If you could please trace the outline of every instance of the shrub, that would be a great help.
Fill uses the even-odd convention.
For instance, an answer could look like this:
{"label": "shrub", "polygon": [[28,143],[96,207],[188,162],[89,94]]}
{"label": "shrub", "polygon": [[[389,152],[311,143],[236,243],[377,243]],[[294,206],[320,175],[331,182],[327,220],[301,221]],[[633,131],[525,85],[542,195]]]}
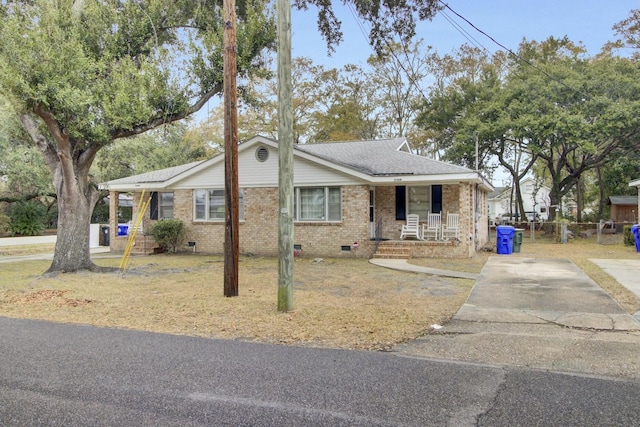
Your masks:
{"label": "shrub", "polygon": [[109,222],[109,203],[105,199],[101,199],[96,205],[92,214],[91,222],[95,224],[95,223],[99,223],[106,224]]}
{"label": "shrub", "polygon": [[150,233],[163,250],[175,253],[177,252],[179,247],[183,244],[186,236],[186,231],[183,221],[169,219],[156,222],[152,227]]}
{"label": "shrub", "polygon": [[23,201],[14,203],[11,207],[10,214],[11,222],[9,226],[11,233],[15,235],[28,236],[33,236],[42,234],[46,228],[45,224],[47,220],[47,214],[45,206],[38,202],[34,201],[25,202]]}
{"label": "shrub", "polygon": [[625,246],[634,246],[635,244],[635,237],[631,231],[631,225],[624,225],[623,228],[623,241]]}
{"label": "shrub", "polygon": [[0,210],[0,233],[3,233],[9,230],[10,222],[11,222],[10,217]]}

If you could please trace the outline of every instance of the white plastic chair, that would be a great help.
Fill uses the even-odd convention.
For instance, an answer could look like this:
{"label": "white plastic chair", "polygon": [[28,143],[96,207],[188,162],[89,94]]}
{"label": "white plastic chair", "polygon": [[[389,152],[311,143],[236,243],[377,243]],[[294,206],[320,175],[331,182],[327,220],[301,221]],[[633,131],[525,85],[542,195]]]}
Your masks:
{"label": "white plastic chair", "polygon": [[407,237],[414,237],[419,240],[422,240],[421,231],[419,225],[419,215],[413,214],[409,214],[407,217],[406,224],[402,226],[401,234],[400,239],[401,237],[401,241]]}
{"label": "white plastic chair", "polygon": [[442,222],[442,218],[441,213],[429,213],[427,219],[427,223],[423,224],[422,233],[422,237],[427,240],[431,237],[433,237],[433,240],[437,240],[440,234],[441,230]]}
{"label": "white plastic chair", "polygon": [[450,238],[454,238],[459,239],[459,214],[448,213],[446,223],[442,227],[441,235],[443,240],[446,240]]}

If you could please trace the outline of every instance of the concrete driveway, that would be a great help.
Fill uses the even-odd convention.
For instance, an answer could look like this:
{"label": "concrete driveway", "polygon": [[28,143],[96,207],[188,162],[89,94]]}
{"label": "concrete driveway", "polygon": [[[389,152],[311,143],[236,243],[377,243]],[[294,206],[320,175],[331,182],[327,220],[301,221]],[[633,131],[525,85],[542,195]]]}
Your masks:
{"label": "concrete driveway", "polygon": [[398,351],[406,355],[502,365],[522,366],[563,371],[640,378],[640,322],[626,311],[579,268],[567,260],[541,259],[495,255],[488,260],[468,299],[451,321],[440,330],[412,342],[397,347]]}
{"label": "concrete driveway", "polygon": [[[635,260],[630,260],[626,259],[622,260],[618,259],[589,259],[614,278],[621,284],[629,289],[635,294],[640,297],[640,257]],[[640,316],[640,312],[636,316],[636,317]]]}

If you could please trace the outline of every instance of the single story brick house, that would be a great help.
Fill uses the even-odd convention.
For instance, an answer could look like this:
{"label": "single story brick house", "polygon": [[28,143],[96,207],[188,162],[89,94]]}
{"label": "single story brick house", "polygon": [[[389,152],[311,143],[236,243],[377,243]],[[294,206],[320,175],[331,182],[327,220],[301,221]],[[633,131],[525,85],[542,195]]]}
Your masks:
{"label": "single story brick house", "polygon": [[[405,246],[406,255],[412,257],[444,257],[469,258],[488,241],[487,194],[493,190],[492,185],[475,171],[413,154],[405,138],[383,140],[294,145],[294,184],[295,190],[294,242],[301,250],[302,256],[342,256],[357,247],[357,256],[373,256],[381,243]],[[113,251],[125,250],[127,237],[118,235],[118,200],[124,195],[133,200],[133,217],[138,216],[142,189],[151,200],[136,239],[135,252],[151,252],[155,244],[148,232],[153,221],[171,218],[183,220],[187,229],[187,239],[200,252],[223,253],[225,225],[224,204],[224,154],[211,159],[101,183],[99,187],[110,191],[110,246]],[[258,136],[238,145],[240,204],[239,248],[242,254],[273,256],[278,252],[278,143],[271,139]],[[427,213],[459,213],[459,238],[446,240],[400,240],[401,231],[408,214],[419,214],[421,221],[427,219]]]}

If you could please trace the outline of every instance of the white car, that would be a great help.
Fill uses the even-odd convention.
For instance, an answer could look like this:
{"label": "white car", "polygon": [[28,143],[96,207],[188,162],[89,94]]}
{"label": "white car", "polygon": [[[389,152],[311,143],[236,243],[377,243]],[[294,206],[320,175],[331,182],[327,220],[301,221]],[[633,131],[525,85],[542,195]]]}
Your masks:
{"label": "white car", "polygon": [[528,222],[537,222],[535,223],[543,222],[543,220],[540,216],[538,212],[530,211],[524,212]]}

